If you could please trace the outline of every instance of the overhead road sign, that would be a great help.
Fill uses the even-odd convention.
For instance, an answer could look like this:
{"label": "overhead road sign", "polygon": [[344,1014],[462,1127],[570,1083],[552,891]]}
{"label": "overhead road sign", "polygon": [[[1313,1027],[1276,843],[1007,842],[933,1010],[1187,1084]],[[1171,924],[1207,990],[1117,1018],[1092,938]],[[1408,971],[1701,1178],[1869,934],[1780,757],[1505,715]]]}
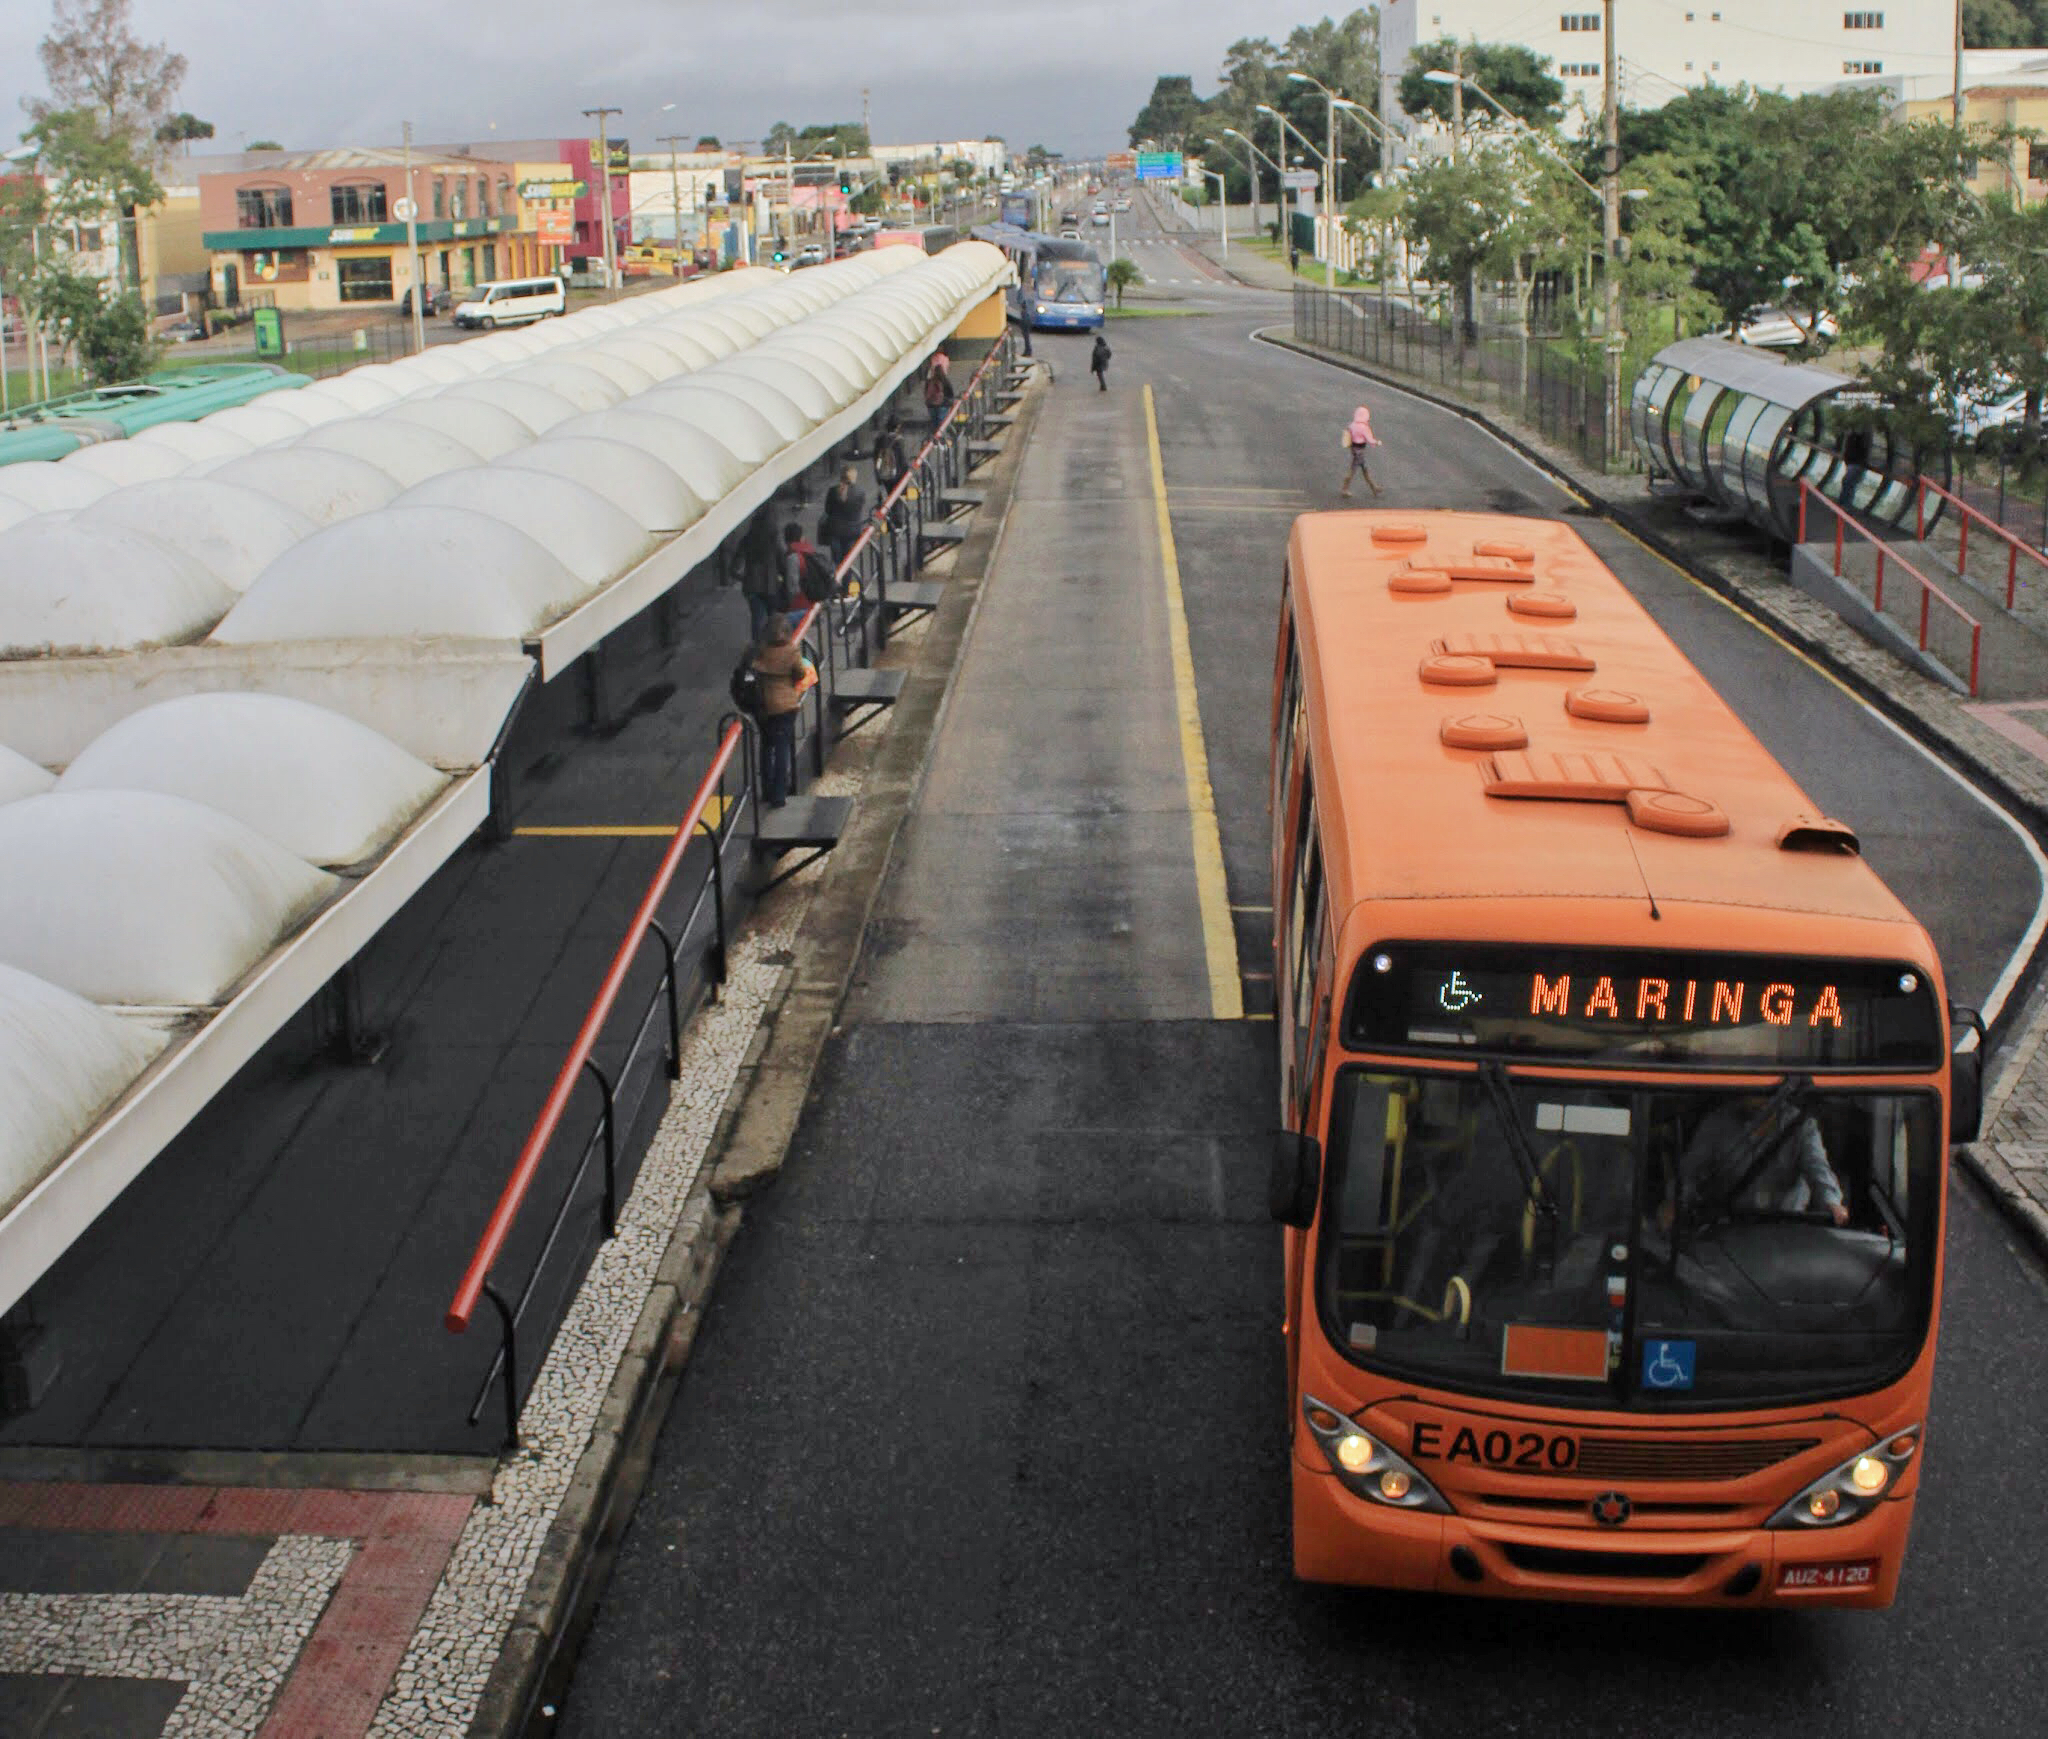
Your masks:
{"label": "overhead road sign", "polygon": [[1138,180],[1162,179],[1175,180],[1182,178],[1184,168],[1182,152],[1139,152],[1136,157],[1135,173]]}
{"label": "overhead road sign", "polygon": [[1281,177],[1281,185],[1286,189],[1300,191],[1314,191],[1319,185],[1319,173],[1312,169],[1286,170]]}
{"label": "overhead road sign", "polygon": [[1105,169],[1111,172],[1130,173],[1135,170],[1138,161],[1137,154],[1131,151],[1120,151],[1107,154],[1105,161]]}

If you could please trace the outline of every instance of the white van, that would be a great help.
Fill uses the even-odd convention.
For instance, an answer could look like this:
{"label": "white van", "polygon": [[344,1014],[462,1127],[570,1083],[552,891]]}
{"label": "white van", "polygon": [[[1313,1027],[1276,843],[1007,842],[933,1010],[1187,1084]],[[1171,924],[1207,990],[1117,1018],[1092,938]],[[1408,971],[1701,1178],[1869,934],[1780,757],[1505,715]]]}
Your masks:
{"label": "white van", "polygon": [[455,325],[491,330],[501,325],[522,323],[566,312],[566,290],[560,278],[546,276],[528,279],[499,281],[480,285],[466,295],[452,313]]}

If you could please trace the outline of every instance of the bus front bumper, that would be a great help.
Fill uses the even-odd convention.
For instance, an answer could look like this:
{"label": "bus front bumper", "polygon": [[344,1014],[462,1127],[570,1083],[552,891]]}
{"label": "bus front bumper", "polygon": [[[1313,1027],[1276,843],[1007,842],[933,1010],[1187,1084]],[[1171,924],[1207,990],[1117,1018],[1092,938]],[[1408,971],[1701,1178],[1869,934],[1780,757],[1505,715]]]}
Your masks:
{"label": "bus front bumper", "polygon": [[1881,1502],[1865,1518],[1823,1531],[1526,1526],[1463,1515],[1442,1515],[1391,1508],[1356,1497],[1335,1478],[1292,1459],[1295,1575],[1304,1581],[1515,1598],[1624,1604],[1886,1607],[1894,1598],[1912,1512],[1911,1496]]}

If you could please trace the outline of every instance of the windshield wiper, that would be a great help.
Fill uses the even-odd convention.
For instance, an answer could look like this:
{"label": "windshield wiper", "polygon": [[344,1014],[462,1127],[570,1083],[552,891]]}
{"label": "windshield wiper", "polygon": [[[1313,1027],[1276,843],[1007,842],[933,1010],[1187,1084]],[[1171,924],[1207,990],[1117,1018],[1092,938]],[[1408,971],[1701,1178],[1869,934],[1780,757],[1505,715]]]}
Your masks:
{"label": "windshield wiper", "polygon": [[1554,1228],[1557,1212],[1556,1203],[1541,1173],[1540,1164],[1516,1113],[1504,1066],[1496,1061],[1480,1064],[1478,1072],[1498,1121],[1507,1137],[1527,1192],[1537,1210]]}

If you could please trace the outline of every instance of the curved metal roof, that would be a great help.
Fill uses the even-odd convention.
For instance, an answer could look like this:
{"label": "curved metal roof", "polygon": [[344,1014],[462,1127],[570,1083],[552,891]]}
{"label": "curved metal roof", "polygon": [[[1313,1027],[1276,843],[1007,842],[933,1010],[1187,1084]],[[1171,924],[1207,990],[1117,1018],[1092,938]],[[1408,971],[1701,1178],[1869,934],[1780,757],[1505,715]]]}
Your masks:
{"label": "curved metal roof", "polygon": [[448,435],[487,461],[531,442],[536,433],[514,413],[477,400],[456,399],[441,393],[412,397],[391,406],[382,418],[410,423]]}
{"label": "curved metal roof", "polygon": [[625,441],[592,434],[564,434],[502,457],[490,469],[567,479],[605,498],[648,532],[674,534],[699,519],[708,504],[675,469]]}
{"label": "curved metal roof", "polygon": [[394,511],[430,505],[463,508],[493,517],[522,531],[552,553],[584,587],[595,588],[618,576],[647,554],[655,541],[649,531],[598,492],[568,478],[489,465],[441,474],[407,491],[393,505]]}
{"label": "curved metal roof", "polygon": [[0,657],[13,658],[107,653],[185,641],[200,633],[232,604],[234,592],[189,556],[122,525],[89,523],[76,514],[45,514],[0,533],[0,571],[9,577],[0,590]]}
{"label": "curved metal roof", "polygon": [[80,510],[79,524],[118,526],[156,541],[197,562],[209,575],[240,594],[271,561],[317,529],[312,519],[268,493],[216,477],[187,476],[129,485]]}
{"label": "curved metal roof", "polygon": [[263,449],[192,473],[251,488],[286,505],[307,517],[318,528],[389,503],[402,491],[393,475],[367,460],[331,450],[286,446]]}

